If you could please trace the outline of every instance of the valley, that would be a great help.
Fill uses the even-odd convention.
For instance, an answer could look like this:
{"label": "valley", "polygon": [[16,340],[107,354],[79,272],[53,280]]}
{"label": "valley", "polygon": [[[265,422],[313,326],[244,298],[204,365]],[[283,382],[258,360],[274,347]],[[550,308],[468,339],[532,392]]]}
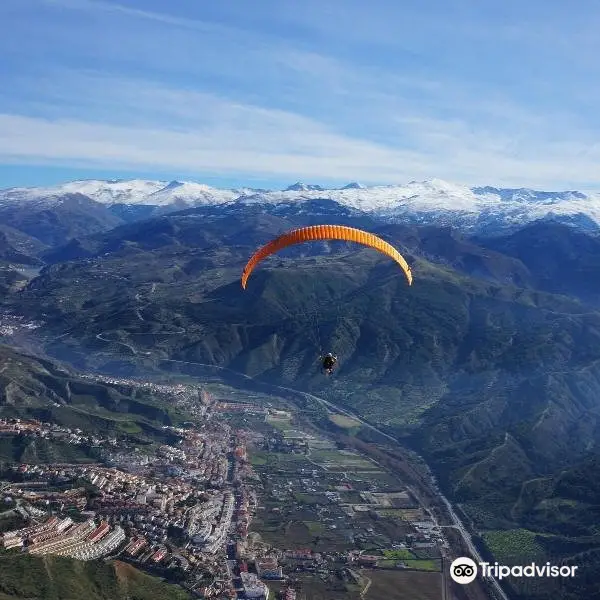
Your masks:
{"label": "valley", "polygon": [[[207,598],[231,590],[243,595],[247,563],[274,589],[297,589],[306,600],[321,598],[319,588],[351,597],[368,598],[383,586],[399,587],[411,595],[411,581],[419,576],[421,598],[437,598],[446,584],[441,562],[449,548],[438,525],[401,483],[371,460],[355,452],[336,450],[336,443],[318,433],[289,407],[289,402],[275,396],[244,392],[214,382],[198,393],[192,387],[163,385],[83,375],[96,384],[139,386],[167,396],[192,419],[184,428],[166,428],[174,437],[170,444],[131,445],[130,431],[111,438],[41,422],[13,418],[0,420],[0,437],[4,442],[18,437],[95,448],[95,458],[59,463],[39,453],[35,463],[8,464],[0,475],[6,510],[0,517],[4,548],[11,550],[26,545],[28,556],[65,556],[87,561],[109,556],[163,577]],[[279,564],[274,575],[262,575],[269,561]],[[7,529],[14,521],[13,515],[26,524],[26,528]],[[225,518],[219,503],[230,502]],[[207,529],[210,518],[218,519]],[[304,534],[293,526],[307,528]]]}
{"label": "valley", "polygon": [[[236,571],[266,552],[280,558],[282,582],[289,578],[288,584],[275,586],[274,590],[300,589],[307,600],[329,597],[337,590],[341,597],[352,597],[353,586],[357,588],[357,598],[369,598],[368,589],[379,594],[382,582],[396,589],[406,589],[407,597],[480,600],[492,598],[507,599],[505,592],[494,579],[482,587],[475,582],[466,593],[450,581],[445,570],[460,548],[467,549],[469,555],[483,561],[468,532],[423,465],[408,455],[390,469],[401,478],[389,474],[390,463],[383,470],[373,459],[370,449],[391,447],[402,455],[403,451],[394,438],[354,414],[322,398],[286,387],[269,384],[258,384],[260,404],[254,404],[255,393],[251,393],[247,402],[244,390],[236,391],[219,383],[232,374],[247,382],[253,379],[229,369],[185,361],[189,364],[213,373],[202,381],[212,381],[217,390],[233,395],[232,401],[213,403],[205,393],[203,403],[215,408],[213,414],[224,418],[251,438],[250,462],[258,477],[250,469],[249,476],[262,482],[262,493],[254,501],[265,496],[266,504],[258,508],[255,530],[259,537],[247,534],[247,523],[236,551],[237,562],[230,558],[228,564],[229,579],[215,568],[218,563],[212,560],[200,563],[205,573],[218,577],[210,592],[204,583],[199,583],[203,594],[234,589],[243,594],[244,586],[235,580]],[[366,429],[380,439],[362,455],[355,450],[336,450],[335,439],[344,446],[347,442],[344,435],[331,438],[315,436],[323,422],[302,418],[290,411],[265,409],[262,403],[272,406],[277,405],[290,409],[290,401],[310,402],[325,410],[326,420],[337,431]],[[198,393],[188,385],[160,384],[94,374],[81,376],[97,383],[142,388],[174,400],[190,419],[211,417],[206,406],[197,411]],[[148,460],[142,462],[120,451],[107,462],[137,472]],[[324,514],[319,506],[337,504],[340,509],[338,517],[327,517],[334,535],[320,535]],[[133,533],[122,541],[124,557],[134,548],[136,555],[148,542]],[[12,323],[8,335],[31,330],[30,325],[5,314],[4,321]],[[308,545],[313,547],[301,562],[285,560],[306,550],[289,548],[290,544],[295,547]],[[452,547],[443,534],[454,527],[460,536],[452,539]],[[344,504],[342,494],[354,495],[359,504]],[[153,557],[162,550],[158,547],[145,555],[141,567]],[[414,596],[411,582],[417,576],[420,596]],[[145,307],[149,303],[138,294],[135,299]],[[168,563],[170,555],[166,552],[158,561]],[[76,472],[65,471],[67,477],[80,478]],[[282,568],[296,567],[284,577]],[[396,554],[404,560],[394,561],[388,557]],[[412,486],[401,483],[406,475]],[[319,512],[311,515],[311,506],[316,506]],[[276,532],[282,529],[287,533],[281,538]],[[294,490],[294,481],[302,482],[298,489]],[[411,544],[416,544],[417,551],[410,551]],[[209,554],[220,553],[216,546]],[[396,568],[396,575],[387,572]],[[303,525],[309,536],[301,531]]]}
{"label": "valley", "polygon": [[[6,269],[21,276],[3,290],[0,327],[4,363],[0,373],[5,389],[0,417],[33,419],[142,447],[173,443],[169,430],[205,417],[194,415],[198,394],[183,390],[227,385],[222,403],[230,406],[232,389],[249,412],[241,421],[219,409],[215,416],[248,431],[280,435],[289,429],[324,441],[335,459],[328,465],[318,447],[303,458],[290,459],[258,442],[248,452],[262,490],[273,511],[254,514],[255,533],[283,553],[295,538],[312,544],[333,566],[327,573],[299,570],[300,585],[317,595],[376,593],[404,578],[418,578],[426,598],[430,588],[465,599],[522,597],[537,600],[559,593],[566,600],[578,600],[594,576],[600,542],[592,520],[598,503],[593,482],[597,468],[596,390],[600,389],[600,317],[595,300],[597,280],[589,275],[600,252],[596,236],[551,219],[485,236],[437,226],[398,222],[352,207],[342,207],[325,195],[306,204],[264,200],[211,203],[172,212],[167,203],[158,214],[132,215],[126,225],[110,222],[62,245],[54,243],[69,227],[73,199],[60,207],[60,217],[38,233],[28,225],[19,235],[39,237],[40,246],[12,233],[9,242],[45,265],[33,268],[6,263]],[[439,526],[442,540],[437,572],[443,582],[451,557],[462,553],[484,563],[501,558],[509,566],[534,560],[581,565],[587,576],[572,582],[491,580],[460,587],[449,583],[424,584],[432,573],[406,567],[430,558],[404,555],[406,565],[390,569],[394,544],[407,542],[389,507],[353,495],[358,462],[343,472],[344,452],[355,453],[397,482],[386,492],[405,494]],[[260,266],[244,292],[239,285],[240,268],[256,246],[289,228],[319,221],[367,226],[403,250],[416,278],[411,289],[383,258],[340,242],[320,242],[286,250]],[[104,449],[46,438],[32,445],[26,439],[3,446],[0,461],[49,460],[64,454],[69,465],[99,462]],[[364,550],[380,557],[355,580],[332,552],[347,552],[358,534],[370,540]],[[269,404],[275,397],[292,416],[293,425],[253,416],[252,395]],[[318,369],[318,355],[327,348],[341,356],[338,370],[325,382]],[[316,530],[326,513],[315,512],[317,505],[355,522],[357,527]],[[338,501],[330,471],[348,479],[352,503]],[[239,564],[230,564],[232,580],[240,591]],[[369,485],[382,486],[374,471],[367,469]],[[311,484],[313,465],[325,487]],[[527,250],[526,239],[537,239],[535,251]],[[364,505],[350,516],[344,509]],[[583,247],[585,260],[573,259]],[[176,388],[184,395],[173,403]],[[24,362],[14,352],[31,355]]]}

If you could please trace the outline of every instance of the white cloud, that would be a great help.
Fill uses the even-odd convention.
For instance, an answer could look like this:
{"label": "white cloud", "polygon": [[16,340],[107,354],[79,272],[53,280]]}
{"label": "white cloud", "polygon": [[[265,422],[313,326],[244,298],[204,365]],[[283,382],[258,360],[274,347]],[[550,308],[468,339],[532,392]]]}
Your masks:
{"label": "white cloud", "polygon": [[[292,175],[331,180],[350,176],[379,179],[391,176],[396,165],[405,164],[410,171],[424,168],[411,154],[396,151],[336,134],[310,121],[278,111],[272,112],[246,107],[223,106],[223,113],[228,112],[232,120],[222,119],[219,124],[195,129],[185,133],[159,129],[112,126],[67,120],[50,121],[37,118],[0,115],[0,160],[27,159],[61,163],[72,160],[99,167],[174,169],[191,173],[204,174]],[[242,113],[249,119],[242,130],[232,126]]]}
{"label": "white cloud", "polygon": [[47,164],[76,164],[99,168],[136,169],[186,172],[195,177],[233,175],[330,181],[361,180],[372,183],[400,182],[412,179],[439,177],[471,184],[539,185],[573,188],[572,182],[595,181],[600,151],[597,145],[577,143],[548,143],[536,154],[514,144],[510,135],[497,132],[479,133],[460,121],[449,122],[423,118],[403,119],[399,124],[412,143],[403,148],[401,138],[396,146],[379,144],[342,134],[319,122],[293,113],[228,102],[211,95],[165,90],[161,93],[145,95],[148,104],[137,105],[140,111],[151,109],[170,95],[165,108],[187,121],[188,128],[149,125],[111,125],[64,118],[55,120],[0,113],[0,160],[6,162],[27,160]]}
{"label": "white cloud", "polygon": [[[579,182],[597,181],[597,129],[582,115],[548,105],[541,109],[521,104],[498,87],[481,82],[470,85],[454,71],[431,73],[415,68],[413,73],[384,64],[370,63],[368,54],[353,62],[342,45],[338,56],[324,54],[321,47],[285,39],[284,30],[267,35],[240,22],[224,24],[144,10],[102,0],[38,0],[29,4],[63,9],[72,21],[54,18],[50,26],[40,21],[33,24],[31,43],[22,45],[18,34],[6,42],[37,69],[14,72],[0,96],[0,160],[83,165],[93,167],[187,171],[194,176],[222,174],[330,181],[357,180],[382,183],[437,177],[467,183],[577,187]],[[392,1],[388,5],[389,13],[378,11],[363,22],[359,19],[362,3],[354,1],[330,6],[319,25],[315,15],[293,15],[292,4],[284,1],[271,19],[323,27],[322,33],[336,24],[336,32],[356,41],[353,33],[344,31],[344,19],[354,20],[362,42],[397,30]],[[447,23],[438,16],[428,33],[466,27],[468,23]],[[524,31],[499,24],[498,36],[520,36]],[[382,19],[390,22],[388,28],[380,28]],[[339,12],[340,6],[346,8],[342,21]],[[249,15],[252,22],[265,15]],[[597,93],[590,85],[588,98]]]}
{"label": "white cloud", "polygon": [[162,13],[129,7],[125,5],[114,2],[110,2],[102,0],[37,0],[44,4],[69,9],[90,12],[104,12],[127,16],[157,22],[161,24],[204,31],[219,29],[230,32],[231,28],[220,28],[216,25],[200,20],[188,18],[176,17],[166,13]]}

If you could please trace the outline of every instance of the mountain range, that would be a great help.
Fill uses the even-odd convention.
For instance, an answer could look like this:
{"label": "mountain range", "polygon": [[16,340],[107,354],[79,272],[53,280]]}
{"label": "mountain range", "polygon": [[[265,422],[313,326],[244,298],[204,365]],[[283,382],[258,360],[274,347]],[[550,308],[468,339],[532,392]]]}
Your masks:
{"label": "mountain range", "polygon": [[[298,182],[281,191],[246,188],[236,189],[220,189],[195,182],[134,180],[76,181],[53,187],[13,188],[0,190],[0,222],[14,224],[20,230],[47,244],[51,240],[44,226],[52,214],[87,212],[89,217],[87,234],[116,225],[115,219],[125,222],[187,208],[256,205],[267,211],[276,208],[280,211],[300,205],[309,212],[312,202],[329,200],[341,210],[356,211],[382,222],[409,222],[417,224],[450,225],[470,233],[488,235],[509,230],[542,219],[565,223],[590,231],[600,231],[600,193],[584,193],[576,191],[547,192],[528,189],[503,189],[491,187],[468,187],[435,179],[430,181],[414,182],[403,185],[384,185],[367,187],[355,182],[338,189],[327,189],[317,185]],[[41,222],[38,235],[30,223],[37,220]],[[56,235],[78,234],[57,228]]]}
{"label": "mountain range", "polygon": [[[600,476],[600,240],[595,212],[598,198],[577,192],[549,193],[526,190],[467,189],[438,181],[372,188],[352,184],[336,191],[297,184],[283,191],[202,189],[205,195],[184,195],[187,183],[125,182],[77,182],[53,191],[13,190],[2,192],[0,260],[5,263],[6,285],[0,289],[3,308],[42,324],[31,334],[48,355],[85,370],[141,376],[197,376],[234,371],[263,381],[314,392],[370,420],[425,456],[442,485],[495,556],[514,562],[527,558],[517,550],[524,530],[541,558],[584,563],[589,573],[600,574],[600,538],[595,525],[600,508],[597,482]],[[316,223],[339,223],[369,229],[398,247],[413,269],[414,284],[409,288],[395,265],[373,252],[340,242],[320,242],[291,248],[260,264],[244,292],[238,282],[244,263],[256,248],[287,229]],[[324,346],[341,356],[335,377],[324,382],[315,360]],[[593,598],[593,582],[574,582],[565,599]],[[558,597],[536,593],[520,588],[523,599]]]}

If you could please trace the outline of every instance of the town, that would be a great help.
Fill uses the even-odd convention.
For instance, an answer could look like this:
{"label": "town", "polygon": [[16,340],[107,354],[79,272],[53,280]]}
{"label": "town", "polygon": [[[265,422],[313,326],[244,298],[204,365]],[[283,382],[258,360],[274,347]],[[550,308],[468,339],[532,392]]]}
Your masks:
{"label": "town", "polygon": [[117,558],[182,586],[200,598],[296,598],[299,591],[322,585],[335,597],[335,589],[365,593],[371,588],[376,598],[379,584],[394,586],[398,575],[428,577],[428,585],[441,590],[441,562],[448,544],[432,516],[419,506],[414,494],[371,460],[355,452],[338,448],[327,436],[296,429],[293,412],[255,398],[231,394],[225,399],[189,386],[156,386],[156,390],[185,407],[196,419],[180,427],[163,426],[172,441],[140,449],[123,437],[103,436],[33,420],[0,419],[0,437],[17,435],[56,439],[75,445],[88,444],[98,448],[98,461],[75,464],[15,464],[1,474],[0,491],[4,514],[15,514],[24,526],[4,532],[0,540],[3,548],[38,555],[51,554],[83,560]]}

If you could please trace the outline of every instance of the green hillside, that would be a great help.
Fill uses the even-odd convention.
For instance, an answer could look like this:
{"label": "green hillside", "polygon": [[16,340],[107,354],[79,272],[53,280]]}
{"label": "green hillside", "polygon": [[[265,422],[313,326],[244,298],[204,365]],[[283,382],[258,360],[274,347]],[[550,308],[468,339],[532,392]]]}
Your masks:
{"label": "green hillside", "polygon": [[96,561],[84,562],[53,556],[37,557],[9,552],[0,552],[0,600],[80,600],[84,598],[88,600],[185,600],[192,597],[182,588],[164,583],[154,577],[145,574],[125,563]]}

